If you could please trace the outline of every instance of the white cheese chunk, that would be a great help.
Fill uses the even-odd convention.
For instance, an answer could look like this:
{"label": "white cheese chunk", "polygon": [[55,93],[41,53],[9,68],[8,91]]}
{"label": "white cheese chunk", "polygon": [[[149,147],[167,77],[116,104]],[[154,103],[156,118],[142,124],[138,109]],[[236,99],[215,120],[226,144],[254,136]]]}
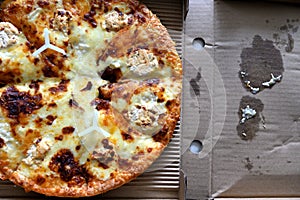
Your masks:
{"label": "white cheese chunk", "polygon": [[156,57],[155,57],[153,53],[148,52],[148,50],[143,49],[139,49],[131,54],[128,60],[127,64],[131,71],[136,74],[140,76],[142,76],[150,73],[158,69],[158,61]]}
{"label": "white cheese chunk", "polygon": [[63,32],[64,34],[68,34],[69,24],[72,18],[72,16],[70,12],[63,9],[58,9],[56,13],[54,14],[54,18],[51,19],[50,22],[51,25],[54,30]]}
{"label": "white cheese chunk", "polygon": [[35,140],[34,145],[31,146],[27,152],[27,157],[23,159],[23,162],[28,165],[40,164],[41,160],[50,149],[50,148],[53,144],[53,143],[50,139],[46,138],[43,138],[42,140],[38,142],[36,141]]}
{"label": "white cheese chunk", "polygon": [[116,31],[120,30],[122,28],[128,24],[128,19],[131,17],[126,14],[122,13],[123,14],[120,14],[116,11],[112,11],[104,15],[105,20],[104,21],[102,24],[102,28],[111,30]]}
{"label": "white cheese chunk", "polygon": [[5,48],[12,45],[16,43],[18,39],[19,32],[17,28],[15,26],[8,22],[0,22],[0,48]]}
{"label": "white cheese chunk", "polygon": [[135,96],[131,99],[132,104],[129,107],[127,114],[131,124],[141,131],[146,134],[154,134],[157,129],[161,127],[160,126],[159,120],[160,116],[166,112],[166,109],[164,103],[158,103],[157,100],[157,96],[153,95],[155,94],[151,92],[144,92],[140,94]]}
{"label": "white cheese chunk", "polygon": [[254,117],[256,115],[256,111],[253,109],[249,107],[251,106],[247,105],[246,108],[240,110],[242,110],[242,118],[240,122],[241,124],[245,123],[245,121],[249,119]]}

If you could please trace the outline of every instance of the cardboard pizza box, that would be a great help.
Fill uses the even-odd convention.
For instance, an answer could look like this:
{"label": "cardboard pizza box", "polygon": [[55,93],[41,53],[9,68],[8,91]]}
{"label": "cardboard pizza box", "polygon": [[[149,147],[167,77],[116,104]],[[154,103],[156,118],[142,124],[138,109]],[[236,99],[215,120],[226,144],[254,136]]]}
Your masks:
{"label": "cardboard pizza box", "polygon": [[[261,1],[190,0],[189,12],[186,16],[184,38],[185,42],[184,53],[184,63],[185,77],[183,94],[182,145],[182,166],[187,178],[187,188],[186,199],[300,199],[300,127],[299,123],[300,111],[300,84],[299,80],[300,76],[300,5],[289,2]],[[271,73],[276,76],[282,75],[271,88],[260,88],[260,92],[253,94],[257,89],[246,83],[248,77],[252,82],[265,80],[266,75],[271,77]],[[202,151],[195,155],[187,148],[194,139],[202,143]],[[256,111],[255,115],[249,115],[249,121],[241,124],[243,111],[248,105]],[[198,149],[194,146],[193,151]]]}

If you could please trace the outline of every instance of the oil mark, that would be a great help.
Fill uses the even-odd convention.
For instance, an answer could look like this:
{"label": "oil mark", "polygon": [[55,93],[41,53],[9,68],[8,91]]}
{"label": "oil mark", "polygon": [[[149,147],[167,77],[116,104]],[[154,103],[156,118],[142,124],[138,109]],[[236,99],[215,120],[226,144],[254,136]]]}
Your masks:
{"label": "oil mark", "polygon": [[292,52],[292,51],[294,47],[294,40],[291,34],[288,34],[288,39],[287,46],[285,48],[286,52]]}
{"label": "oil mark", "polygon": [[251,171],[253,168],[254,167],[252,162],[251,161],[249,157],[246,157],[248,158],[244,158],[246,159],[242,161],[245,163],[245,168],[249,170],[247,171]]}
{"label": "oil mark", "polygon": [[240,67],[239,76],[244,87],[249,91],[254,94],[258,93],[266,88],[272,88],[276,82],[280,82],[282,78],[282,75],[284,71],[282,57],[280,51],[276,48],[271,40],[264,40],[261,36],[257,35],[253,38],[252,47],[248,47],[243,49],[241,55],[241,62]]}
{"label": "oil mark", "polygon": [[285,51],[289,53],[293,51],[294,47],[294,40],[293,35],[298,32],[299,28],[299,25],[294,24],[299,22],[299,19],[287,19],[286,22],[286,24],[284,24],[279,27],[277,32],[273,34],[274,43],[278,48],[283,49],[283,47]]}
{"label": "oil mark", "polygon": [[194,79],[193,77],[190,81],[191,91],[192,96],[193,95],[200,96],[200,86],[199,81],[200,83],[201,75],[199,71]]}
{"label": "oil mark", "polygon": [[237,132],[239,136],[242,140],[251,140],[257,135],[255,134],[259,131],[259,127],[261,120],[262,122],[261,114],[264,108],[264,105],[260,99],[257,99],[253,97],[247,96],[245,96],[241,99],[238,113],[239,117],[239,123],[236,128]]}

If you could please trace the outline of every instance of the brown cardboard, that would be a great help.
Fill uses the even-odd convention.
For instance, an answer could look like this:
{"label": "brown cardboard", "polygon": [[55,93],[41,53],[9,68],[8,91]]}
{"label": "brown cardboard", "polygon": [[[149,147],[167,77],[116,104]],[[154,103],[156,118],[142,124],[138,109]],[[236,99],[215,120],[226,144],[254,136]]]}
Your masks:
{"label": "brown cardboard", "polygon": [[[181,137],[180,130],[180,123],[178,123],[174,132],[174,136],[168,146],[158,160],[142,175],[135,180],[115,190],[110,191],[104,194],[89,198],[82,198],[85,199],[175,199],[184,199],[185,193],[185,178],[184,174],[181,170],[180,155],[181,155],[180,148]],[[183,40],[182,33],[183,29],[184,3],[180,0],[142,0],[152,11],[154,13],[158,15],[162,22],[167,28],[172,38],[176,43],[176,48],[181,57],[182,55],[182,50]],[[60,199],[58,198],[46,197],[42,195],[31,192],[26,194],[22,188],[15,185],[8,181],[0,181],[0,198],[5,200],[18,199]]]}
{"label": "brown cardboard", "polygon": [[[184,85],[183,125],[183,142],[191,142],[194,138],[203,142],[205,151],[212,151],[193,155],[190,151],[185,151],[182,157],[183,168],[187,176],[187,199],[201,199],[214,198],[218,199],[275,198],[285,198],[300,197],[300,134],[299,125],[300,109],[299,92],[300,34],[299,28],[300,9],[298,5],[273,2],[245,1],[213,1],[207,0],[201,1],[191,0],[185,27],[185,76],[187,80]],[[239,72],[246,61],[256,66],[262,59],[269,65],[273,60],[277,60],[273,65],[279,64],[278,51],[283,63],[283,78],[270,89],[267,88],[255,95],[249,92],[241,81]],[[240,123],[240,102],[243,96],[259,99],[264,106],[261,113],[257,115],[258,125],[251,124],[253,130],[257,128],[256,136],[243,138],[237,133],[237,127]],[[197,37],[202,37],[208,45],[201,51],[193,50],[192,40]],[[200,89],[191,86],[191,79],[197,80]],[[194,92],[200,91],[198,96],[190,94],[191,87]],[[189,109],[196,100],[200,105]],[[195,77],[198,70],[201,74],[201,80]],[[265,71],[261,71],[256,77],[262,77]],[[249,52],[246,57],[241,56],[242,52]],[[224,97],[222,91],[222,83],[226,91]],[[261,51],[261,58],[254,52]],[[224,105],[226,109],[224,119],[223,117]],[[200,114],[194,111],[192,110],[200,110]],[[190,123],[188,121],[193,121],[197,125]],[[197,129],[196,134],[192,133]]]}

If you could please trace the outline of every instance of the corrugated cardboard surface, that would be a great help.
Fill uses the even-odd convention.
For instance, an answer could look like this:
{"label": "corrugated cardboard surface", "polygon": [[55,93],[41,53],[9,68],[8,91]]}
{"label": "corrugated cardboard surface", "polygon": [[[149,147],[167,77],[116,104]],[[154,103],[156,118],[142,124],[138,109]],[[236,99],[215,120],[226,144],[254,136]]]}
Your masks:
{"label": "corrugated cardboard surface", "polygon": [[[117,189],[101,195],[87,199],[178,199],[184,194],[180,190],[180,152],[180,124],[178,124],[174,133],[174,137],[172,138],[171,142],[159,159],[142,175],[135,180]],[[182,46],[183,14],[183,2],[180,0],[166,0],[162,1],[158,0],[144,0],[143,2],[160,18],[163,24],[167,27],[172,38],[176,43],[176,47],[181,57],[182,54]],[[55,198],[47,197],[31,192],[26,194],[23,189],[14,185],[8,181],[2,181],[0,184],[0,198],[3,199],[53,199]]]}
{"label": "corrugated cardboard surface", "polygon": [[[264,198],[276,197],[285,198],[300,197],[300,131],[299,126],[300,106],[300,70],[300,6],[295,4],[288,4],[264,1],[231,1],[191,0],[185,28],[185,37],[186,41],[185,52],[193,55],[185,55],[186,79],[184,94],[184,109],[189,112],[184,113],[184,118],[194,119],[198,124],[193,129],[198,128],[195,135],[192,130],[185,127],[185,119],[183,119],[183,137],[188,136],[182,140],[192,140],[194,136],[204,144],[203,150],[212,149],[209,153],[194,155],[187,151],[183,155],[183,167],[188,177],[187,199],[227,198]],[[278,59],[278,55],[282,59],[284,71],[282,80],[270,89],[266,89],[255,95],[245,89],[239,77],[240,65],[244,63],[241,53],[250,50],[249,56],[254,68],[258,60],[265,60],[267,65]],[[261,113],[261,118],[256,135],[252,140],[246,140],[238,135],[237,129],[240,119],[238,114],[241,99],[245,96],[249,96],[260,100],[264,106]],[[192,50],[191,40],[197,37],[202,37],[208,45],[201,51]],[[198,113],[188,110],[188,103],[191,107],[192,102]],[[264,51],[261,56],[253,56],[256,51]],[[191,85],[192,80],[196,81],[199,89]],[[199,95],[191,95],[190,89]],[[195,106],[194,101],[198,101],[199,105]],[[197,78],[197,71],[202,75]],[[224,116],[223,110],[225,106],[226,111]],[[225,95],[221,92],[224,88]],[[257,42],[254,38],[260,38]],[[220,126],[222,130],[219,134]]]}

